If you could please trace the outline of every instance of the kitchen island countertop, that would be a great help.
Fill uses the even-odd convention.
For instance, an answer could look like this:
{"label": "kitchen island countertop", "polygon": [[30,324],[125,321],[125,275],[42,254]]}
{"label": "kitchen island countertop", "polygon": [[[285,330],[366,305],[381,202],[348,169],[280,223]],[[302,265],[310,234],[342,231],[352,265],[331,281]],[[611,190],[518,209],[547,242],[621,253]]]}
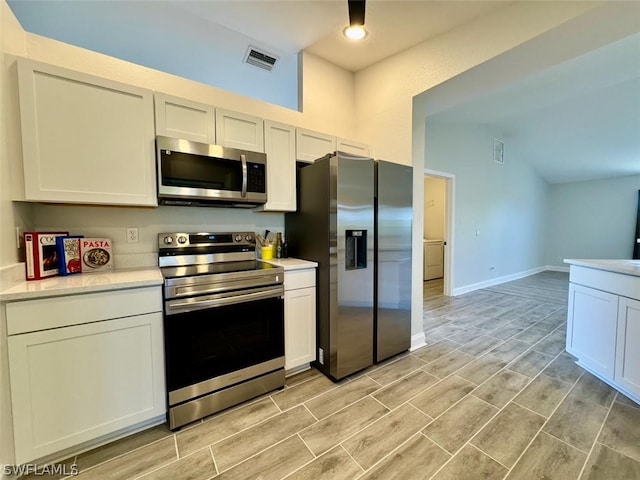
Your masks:
{"label": "kitchen island countertop", "polygon": [[57,276],[40,280],[20,282],[0,292],[0,301],[4,302],[9,301],[33,299],[67,295],[152,286],[159,286],[163,284],[163,277],[158,267],[149,267],[147,268],[123,269],[107,272],[78,274],[66,276]]}
{"label": "kitchen island countertop", "polygon": [[565,259],[564,262],[568,264],[601,270],[640,277],[640,260],[612,259]]}

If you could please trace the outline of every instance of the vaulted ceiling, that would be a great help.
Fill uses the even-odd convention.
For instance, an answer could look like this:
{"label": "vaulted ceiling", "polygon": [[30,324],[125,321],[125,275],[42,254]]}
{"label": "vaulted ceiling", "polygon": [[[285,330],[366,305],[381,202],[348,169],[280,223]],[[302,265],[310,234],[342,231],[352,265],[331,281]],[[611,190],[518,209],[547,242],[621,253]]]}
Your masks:
{"label": "vaulted ceiling", "polygon": [[[187,36],[195,22],[205,22],[210,31],[233,31],[255,40],[257,44],[281,55],[292,55],[303,49],[347,70],[355,72],[404,50],[508,5],[505,1],[371,0],[367,1],[366,24],[369,34],[360,44],[351,43],[342,36],[342,30],[348,22],[347,0],[218,0],[206,1],[174,0],[138,1],[8,0],[26,30],[56,38],[83,46],[82,39],[102,37],[102,44],[109,45],[111,55],[120,50],[125,52],[132,42],[151,41],[159,35]],[[519,150],[548,182],[558,183],[624,175],[640,174],[640,33],[625,40],[582,56],[485,96],[430,117],[429,121],[448,122],[468,122],[490,124],[504,132],[507,143],[517,142]],[[74,43],[64,39],[75,31]]]}

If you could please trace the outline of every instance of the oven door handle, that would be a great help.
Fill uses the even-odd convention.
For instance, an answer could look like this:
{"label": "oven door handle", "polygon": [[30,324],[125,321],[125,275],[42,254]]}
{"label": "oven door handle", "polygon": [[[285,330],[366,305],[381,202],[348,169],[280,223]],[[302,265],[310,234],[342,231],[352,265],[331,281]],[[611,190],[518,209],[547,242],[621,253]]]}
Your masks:
{"label": "oven door handle", "polygon": [[165,302],[167,315],[182,313],[209,308],[213,308],[272,298],[283,298],[284,294],[284,289],[282,285],[248,293],[237,292],[233,294],[221,294],[198,297],[193,297],[188,299],[174,300]]}
{"label": "oven door handle", "polygon": [[241,154],[240,156],[242,164],[242,186],[241,197],[245,198],[247,195],[247,190],[248,176],[247,167],[246,154]]}

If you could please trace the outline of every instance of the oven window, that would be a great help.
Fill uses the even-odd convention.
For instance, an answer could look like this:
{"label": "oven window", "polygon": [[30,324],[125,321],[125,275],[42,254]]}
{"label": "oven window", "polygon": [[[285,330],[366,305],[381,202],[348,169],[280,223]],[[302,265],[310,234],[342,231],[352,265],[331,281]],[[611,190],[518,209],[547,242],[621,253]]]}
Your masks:
{"label": "oven window", "polygon": [[165,316],[165,335],[168,391],[173,391],[224,374],[280,357],[284,355],[284,302],[280,297],[191,312]]}
{"label": "oven window", "polygon": [[163,149],[161,156],[162,185],[170,186],[209,189],[233,191],[242,191],[242,165],[240,161],[175,152],[166,153]]}

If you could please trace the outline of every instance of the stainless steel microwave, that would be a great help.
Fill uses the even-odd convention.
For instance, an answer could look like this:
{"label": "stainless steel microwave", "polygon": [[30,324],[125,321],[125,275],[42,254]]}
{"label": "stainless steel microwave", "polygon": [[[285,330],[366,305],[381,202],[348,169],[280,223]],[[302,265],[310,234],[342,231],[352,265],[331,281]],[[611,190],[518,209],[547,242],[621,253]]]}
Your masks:
{"label": "stainless steel microwave", "polygon": [[267,202],[266,181],[266,154],[160,136],[156,136],[158,196],[159,204],[172,205],[197,205],[253,207]]}

